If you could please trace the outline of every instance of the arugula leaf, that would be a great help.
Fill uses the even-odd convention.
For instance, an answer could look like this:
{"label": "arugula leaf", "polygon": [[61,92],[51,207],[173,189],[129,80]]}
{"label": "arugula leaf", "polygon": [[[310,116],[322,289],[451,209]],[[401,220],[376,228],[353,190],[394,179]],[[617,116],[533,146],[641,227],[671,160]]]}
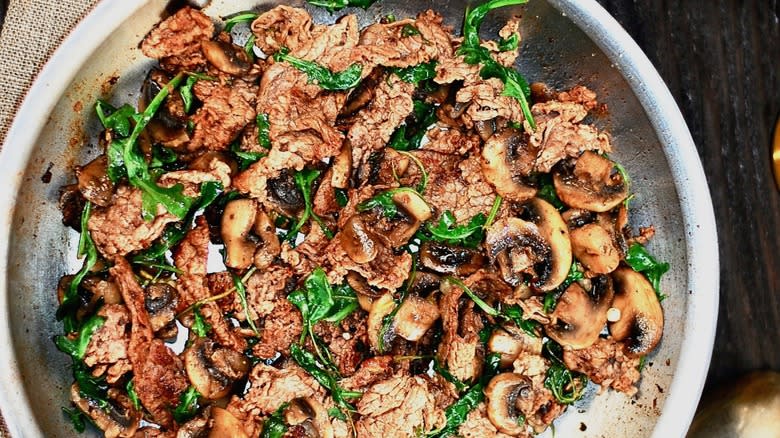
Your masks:
{"label": "arugula leaf", "polygon": [[559,211],[566,208],[565,204],[559,198],[556,191],[550,174],[544,174],[539,177],[538,183],[540,187],[537,196],[540,198],[545,200],[555,207]]}
{"label": "arugula leaf", "polygon": [[483,64],[480,74],[483,79],[498,78],[504,82],[504,95],[516,98],[520,105],[525,118],[532,129],[536,130],[536,125],[530,110],[528,99],[530,98],[530,88],[527,82],[516,70],[502,65],[493,59],[490,51],[480,45],[479,29],[485,17],[490,10],[502,7],[527,3],[528,0],[491,0],[467,12],[463,27],[463,41],[457,53],[464,56],[465,62],[469,64]]}
{"label": "arugula leaf", "polygon": [[437,358],[434,358],[433,363],[433,370],[443,377],[446,380],[454,385],[458,393],[462,392],[468,388],[467,384],[453,376],[447,368],[441,364]]}
{"label": "arugula leaf", "polygon": [[225,17],[225,23],[224,32],[230,33],[235,26],[240,23],[246,23],[254,21],[260,15],[256,13],[251,11],[245,11],[234,14],[229,17]]}
{"label": "arugula leaf", "polygon": [[366,9],[378,0],[305,0],[311,5],[324,8],[330,12],[338,11],[347,7],[358,7]]}
{"label": "arugula leaf", "polygon": [[248,38],[243,47],[246,54],[250,62],[254,62],[255,58],[255,54],[254,50],[256,38],[255,34],[251,34]]}
{"label": "arugula leaf", "polygon": [[126,390],[129,398],[135,410],[141,410],[141,405],[140,400],[134,386],[133,380],[129,380],[126,385]]}
{"label": "arugula leaf", "polygon": [[539,337],[539,329],[540,325],[537,321],[523,318],[523,309],[518,305],[513,305],[509,306],[501,307],[501,313],[503,317],[511,321],[518,327],[530,335],[535,337]]}
{"label": "arugula leaf", "polygon": [[487,356],[484,371],[479,381],[470,388],[455,402],[445,409],[446,423],[443,429],[428,433],[427,436],[438,437],[445,437],[457,433],[459,427],[465,422],[468,415],[478,404],[484,400],[484,390],[490,380],[497,374],[500,361],[500,354],[494,353]]}
{"label": "arugula leaf", "polygon": [[436,109],[436,105],[419,100],[413,100],[413,112],[402,125],[398,127],[392,135],[388,144],[388,147],[401,151],[406,151],[419,149],[422,141],[426,134],[429,127],[437,122]]}
{"label": "arugula leaf", "polygon": [[397,75],[402,80],[408,83],[417,84],[422,81],[433,79],[436,75],[436,70],[437,61],[432,61],[427,63],[422,63],[417,65],[404,68],[391,68],[391,72]]}
{"label": "arugula leaf", "polygon": [[201,395],[193,386],[189,386],[186,391],[180,395],[180,402],[173,411],[173,416],[177,423],[181,424],[192,418],[196,415],[199,408],[198,399]]}
{"label": "arugula leaf", "polygon": [[640,358],[639,363],[637,367],[637,370],[641,373],[645,366],[647,362],[647,357],[646,355],[642,355]]}
{"label": "arugula leaf", "polygon": [[131,182],[143,191],[142,198],[142,215],[145,221],[151,221],[157,216],[157,205],[163,205],[169,213],[173,214],[181,219],[185,217],[194,203],[194,199],[188,197],[183,194],[184,186],[180,182],[170,187],[161,187],[151,180],[141,179],[136,179],[134,182],[131,177]]}
{"label": "arugula leaf", "polygon": [[343,388],[339,385],[334,375],[321,367],[317,362],[317,360],[313,354],[305,350],[297,344],[292,344],[290,347],[292,358],[317,381],[325,388],[329,390],[334,401],[338,407],[349,412],[355,412],[355,408],[346,400],[360,397],[362,393],[354,391],[350,391]]}
{"label": "arugula leaf", "polygon": [[74,360],[72,368],[75,382],[79,388],[79,393],[82,397],[89,398],[97,407],[104,408],[108,407],[107,395],[108,387],[103,376],[99,377],[94,377],[84,363],[80,360]]}
{"label": "arugula leaf", "polygon": [[500,312],[485,302],[460,280],[452,276],[448,276],[443,279],[443,281],[446,281],[455,285],[462,289],[475,303],[479,307],[488,315],[493,316],[499,316]]}
{"label": "arugula leaf", "polygon": [[345,189],[340,189],[336,188],[335,193],[336,201],[339,207],[344,208],[348,203],[349,202],[348,193]]}
{"label": "arugula leaf", "polygon": [[498,43],[498,48],[501,52],[505,52],[515,50],[519,47],[519,36],[517,33],[513,33],[511,36],[505,39],[503,37]]}
{"label": "arugula leaf", "polygon": [[75,339],[60,335],[55,337],[55,343],[58,349],[63,352],[70,355],[75,360],[81,360],[85,354],[91,338],[95,331],[101,327],[106,319],[95,314],[90,317],[81,327]]}
{"label": "arugula leaf", "polygon": [[315,82],[323,89],[331,91],[339,91],[352,89],[360,83],[363,70],[363,66],[356,62],[343,71],[335,73],[331,71],[327,68],[314,62],[301,59],[289,55],[289,49],[283,48],[272,56],[276,62],[285,61],[300,71],[307,75],[310,83]]}
{"label": "arugula leaf", "polygon": [[634,271],[642,273],[648,278],[656,292],[659,302],[664,300],[666,296],[660,292],[660,282],[663,275],[668,271],[670,267],[669,263],[662,263],[658,261],[648,252],[644,246],[638,243],[635,243],[630,246],[626,255],[625,261]]}
{"label": "arugula leaf", "polygon": [[282,403],[276,411],[267,418],[263,425],[262,432],[259,438],[282,438],[288,429],[284,420],[284,412],[290,404],[288,403]]}
{"label": "arugula leaf", "polygon": [[68,417],[74,428],[78,433],[83,433],[86,428],[86,422],[91,421],[87,415],[77,408],[70,409],[63,407],[61,409],[64,414]]}
{"label": "arugula leaf", "polygon": [[268,155],[265,153],[241,150],[239,142],[235,142],[231,147],[231,152],[235,155],[238,160],[239,170],[243,171],[256,162]]}
{"label": "arugula leaf", "polygon": [[288,295],[287,299],[301,311],[304,326],[301,336],[301,344],[317,322],[322,321],[337,323],[353,312],[358,306],[357,297],[352,288],[345,284],[333,287],[329,284],[326,273],[322,268],[318,267],[305,280],[302,289],[298,289]]}
{"label": "arugula leaf", "polygon": [[422,35],[417,27],[411,24],[405,24],[402,28],[401,33],[402,37],[408,37],[416,35]]}
{"label": "arugula leaf", "polygon": [[298,219],[296,223],[287,234],[287,239],[290,244],[293,245],[301,229],[308,221],[311,217],[320,227],[327,238],[332,239],[333,234],[318,215],[313,212],[312,197],[313,183],[321,173],[319,170],[309,169],[305,169],[294,174],[295,183],[302,194],[304,199],[304,210],[302,214]]}
{"label": "arugula leaf", "polygon": [[61,320],[65,319],[65,328],[66,332],[71,332],[75,330],[77,325],[74,311],[78,305],[78,289],[80,284],[97,262],[98,255],[96,247],[90,235],[88,224],[92,206],[91,202],[87,201],[83,210],[80,223],[82,232],[80,236],[77,254],[78,257],[85,257],[84,263],[82,267],[72,280],[56,313],[57,320]]}
{"label": "arugula leaf", "polygon": [[260,146],[266,149],[271,149],[272,146],[269,133],[270,127],[269,115],[265,113],[261,113],[256,116],[256,125],[258,129],[258,142]]}
{"label": "arugula leaf", "polygon": [[339,323],[359,307],[356,294],[350,286],[346,284],[343,284],[333,287],[333,296],[334,304],[330,312],[323,320],[332,323]]}
{"label": "arugula leaf", "polygon": [[[246,296],[246,288],[242,280],[239,276],[234,273],[231,273],[235,289],[240,299],[245,316],[247,322],[255,334],[260,334],[249,312],[248,304]],[[253,266],[252,270],[253,272],[255,268]],[[252,275],[249,273],[248,277]]]}
{"label": "arugula leaf", "polygon": [[568,405],[573,403],[582,398],[588,380],[585,375],[575,372],[570,371],[565,365],[562,359],[562,347],[552,340],[548,340],[544,345],[543,350],[543,356],[551,361],[551,366],[548,368],[544,382],[544,386],[552,392],[555,397],[560,403]]}
{"label": "arugula leaf", "polygon": [[194,95],[192,89],[194,85],[198,79],[194,76],[189,76],[186,81],[184,85],[179,90],[184,105],[184,109],[185,113],[189,113],[192,107],[194,100]]}
{"label": "arugula leaf", "polygon": [[122,137],[126,137],[130,134],[132,118],[136,113],[134,108],[130,105],[126,104],[119,108],[115,108],[106,102],[99,99],[95,105],[95,110],[104,128],[113,131],[114,134]]}
{"label": "arugula leaf", "polygon": [[193,309],[193,314],[194,318],[193,323],[191,327],[196,336],[201,337],[207,337],[209,332],[212,327],[205,320],[203,316],[200,312],[200,304]]}
{"label": "arugula leaf", "polygon": [[[413,154],[407,151],[398,151],[401,155],[405,156],[411,160],[417,167],[420,172],[420,180],[416,188],[417,194],[423,194],[427,186],[429,179],[429,175],[426,169],[420,160]],[[394,174],[395,176],[395,169],[393,169]],[[398,178],[396,175],[396,181]]]}
{"label": "arugula leaf", "polygon": [[464,225],[457,225],[456,219],[451,211],[448,210],[443,213],[438,222],[435,226],[431,223],[426,224],[426,229],[432,240],[445,243],[450,245],[471,248],[475,248],[480,245],[484,238],[486,218],[484,214],[480,213],[472,217],[468,223]]}
{"label": "arugula leaf", "polygon": [[133,263],[139,263],[148,264],[162,259],[167,251],[168,251],[182,240],[190,229],[196,213],[212,204],[219,195],[222,188],[221,182],[212,181],[208,181],[201,184],[201,193],[196,205],[182,221],[173,223],[168,225],[163,233],[152,246],[134,256],[132,259]]}

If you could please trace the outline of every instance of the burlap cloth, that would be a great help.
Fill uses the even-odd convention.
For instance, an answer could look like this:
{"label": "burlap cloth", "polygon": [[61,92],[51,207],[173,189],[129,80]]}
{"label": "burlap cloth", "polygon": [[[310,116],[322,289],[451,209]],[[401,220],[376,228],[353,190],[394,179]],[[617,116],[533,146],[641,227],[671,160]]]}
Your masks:
{"label": "burlap cloth", "polygon": [[[0,33],[0,78],[2,82],[0,97],[0,146],[3,142],[6,134],[13,120],[14,115],[33,81],[42,67],[69,32],[94,6],[99,0],[0,0],[0,19],[5,8],[5,15]],[[0,437],[9,437],[4,420],[0,417]]]}

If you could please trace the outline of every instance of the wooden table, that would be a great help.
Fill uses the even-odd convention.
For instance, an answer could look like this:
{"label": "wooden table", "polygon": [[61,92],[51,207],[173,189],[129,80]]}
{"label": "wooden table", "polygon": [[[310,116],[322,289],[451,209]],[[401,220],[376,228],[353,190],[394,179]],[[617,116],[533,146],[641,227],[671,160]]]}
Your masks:
{"label": "wooden table", "polygon": [[761,369],[780,370],[780,352],[777,337],[780,332],[780,198],[774,183],[770,159],[772,134],[780,109],[780,3],[776,0],[684,0],[677,2],[662,0],[598,0],[626,29],[643,49],[663,77],[681,109],[697,145],[712,195],[719,235],[721,268],[720,309],[716,340],[707,385],[710,389],[750,370]]}

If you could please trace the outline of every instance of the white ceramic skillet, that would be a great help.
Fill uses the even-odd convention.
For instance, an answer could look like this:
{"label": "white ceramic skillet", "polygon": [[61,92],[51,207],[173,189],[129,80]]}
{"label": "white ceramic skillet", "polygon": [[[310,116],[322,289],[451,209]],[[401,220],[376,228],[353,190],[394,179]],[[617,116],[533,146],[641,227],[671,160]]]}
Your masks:
{"label": "white ceramic skillet", "polygon": [[[654,224],[657,232],[649,248],[658,257],[673,266],[662,285],[669,298],[663,302],[666,318],[664,339],[644,370],[639,393],[634,400],[612,391],[595,398],[595,386],[556,423],[556,437],[683,437],[697,405],[708,368],[715,331],[718,297],[718,249],[712,206],[705,178],[692,138],[674,100],[650,62],[624,30],[593,0],[532,0],[527,7],[503,9],[490,14],[482,31],[493,32],[513,13],[522,13],[523,50],[517,66],[530,81],[542,81],[561,89],[583,83],[598,92],[610,112],[594,122],[612,133],[616,150],[613,156],[628,169],[636,196],[631,212],[634,226]],[[0,407],[13,436],[77,436],[59,409],[66,405],[71,377],[66,356],[58,352],[50,339],[62,329],[54,318],[57,280],[66,272],[75,272],[81,265],[73,256],[77,236],[62,226],[57,208],[58,188],[72,179],[72,166],[98,154],[93,138],[98,126],[92,108],[95,98],[108,96],[113,103],[134,102],[140,80],[153,62],[140,55],[137,44],[161,17],[166,0],[103,0],[70,35],[45,66],[20,109],[0,154],[0,304]],[[459,29],[466,1],[381,0],[366,11],[354,10],[363,25],[391,12],[400,18],[433,7],[443,14],[447,23]],[[274,2],[260,0],[213,0],[205,12],[215,17],[246,9],[267,10]],[[332,21],[338,16],[310,8],[318,22]],[[46,170],[51,172],[51,182],[44,183]],[[303,0],[285,2],[304,7]]]}

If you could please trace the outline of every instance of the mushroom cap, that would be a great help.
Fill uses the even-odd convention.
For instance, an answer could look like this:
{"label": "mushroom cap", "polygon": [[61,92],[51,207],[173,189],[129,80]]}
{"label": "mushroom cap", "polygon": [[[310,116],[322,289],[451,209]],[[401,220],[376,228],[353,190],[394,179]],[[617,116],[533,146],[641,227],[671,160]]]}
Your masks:
{"label": "mushroom cap", "polygon": [[252,66],[246,54],[242,48],[227,42],[215,40],[207,40],[201,42],[202,51],[206,59],[215,67],[222,72],[235,76],[241,76],[249,72]]}
{"label": "mushroom cap", "polygon": [[[384,321],[384,317],[390,314],[394,309],[396,305],[395,301],[390,293],[386,293],[374,301],[366,321],[367,327],[367,335],[371,346],[374,351],[381,352],[384,350],[380,348],[380,337]],[[386,348],[390,339],[384,339],[382,342]]]}
{"label": "mushroom cap", "polygon": [[513,217],[498,220],[488,229],[485,244],[491,259],[497,260],[504,280],[515,287],[522,282],[524,273],[533,276],[532,286],[543,291],[553,290],[564,281],[568,274],[572,261],[571,244],[568,229],[557,209],[542,199],[534,198],[522,206],[524,219]]}
{"label": "mushroom cap", "polygon": [[84,413],[92,420],[97,427],[104,432],[106,436],[117,436],[128,437],[133,436],[139,426],[142,413],[133,408],[129,399],[123,394],[116,393],[116,390],[109,390],[108,399],[108,405],[104,407],[99,405],[88,398],[82,396],[78,384],[74,383],[71,387],[71,401]]}
{"label": "mushroom cap", "polygon": [[578,283],[572,283],[562,294],[552,315],[552,323],[547,326],[545,330],[548,336],[563,346],[567,346],[576,349],[587,348],[597,341],[601,332],[607,321],[607,314],[614,296],[612,281],[608,276],[601,276],[591,280],[591,287],[587,291]]}
{"label": "mushroom cap", "polygon": [[515,181],[512,162],[512,156],[514,152],[518,152],[525,146],[520,143],[523,138],[522,134],[513,129],[507,129],[493,135],[490,139],[486,141],[482,151],[482,157],[481,164],[484,177],[495,189],[501,196],[510,201],[521,202],[529,199],[535,196],[537,192],[536,188]]}
{"label": "mushroom cap", "polygon": [[79,190],[86,199],[99,206],[106,207],[110,205],[112,201],[114,192],[114,185],[107,173],[107,169],[108,163],[106,155],[101,155],[96,158],[84,166],[77,166],[75,172],[77,177]]}
{"label": "mushroom cap", "polygon": [[626,352],[629,356],[636,357],[644,355],[652,351],[661,340],[664,322],[663,311],[652,285],[644,275],[626,267],[620,267],[611,274],[615,289],[615,295],[612,306],[620,311],[620,319],[609,324],[609,330],[614,339],[625,342]]}
{"label": "mushroom cap", "polygon": [[522,397],[531,389],[531,383],[528,378],[516,373],[507,372],[501,373],[492,378],[485,389],[485,393],[487,408],[487,416],[490,421],[500,432],[511,435],[520,435],[526,431],[526,427],[524,423],[519,421],[519,411],[516,406],[516,401],[518,397]]}
{"label": "mushroom cap", "polygon": [[225,207],[221,222],[221,233],[226,252],[225,265],[231,268],[242,270],[247,268],[252,265],[257,243],[250,238],[250,234],[253,228],[257,212],[257,202],[252,199],[236,199],[228,203]]}
{"label": "mushroom cap", "polygon": [[225,348],[218,348],[210,338],[197,338],[184,353],[185,368],[192,386],[206,399],[214,400],[226,396],[235,382],[246,375],[249,370],[249,364],[244,354]]}
{"label": "mushroom cap", "polygon": [[321,402],[312,397],[305,397],[303,398],[297,398],[291,401],[289,406],[284,410],[285,419],[288,424],[295,426],[301,426],[305,432],[305,436],[311,438],[334,438],[334,430],[327,411]]}
{"label": "mushroom cap", "polygon": [[364,264],[370,262],[375,259],[379,252],[379,247],[380,243],[374,234],[366,225],[361,216],[356,214],[349,218],[339,234],[341,246],[350,258],[356,263]]}
{"label": "mushroom cap", "polygon": [[462,276],[468,275],[480,269],[484,264],[484,258],[480,251],[467,248],[448,245],[444,243],[431,241],[425,241],[420,248],[420,263],[425,267],[441,274],[456,274]]}
{"label": "mushroom cap", "polygon": [[438,305],[430,301],[413,295],[406,298],[400,306],[394,318],[393,327],[394,332],[399,336],[410,341],[419,341],[423,336],[433,325],[440,316]]}
{"label": "mushroom cap", "polygon": [[587,270],[595,274],[608,274],[618,267],[620,260],[620,254],[614,244],[612,236],[604,228],[597,224],[587,224],[581,227],[571,230],[570,235],[573,253],[576,259],[584,265]]}
{"label": "mushroom cap", "polygon": [[213,438],[229,437],[236,438],[249,438],[243,427],[242,423],[237,419],[228,411],[222,408],[212,405],[211,410],[212,425],[208,437]]}
{"label": "mushroom cap", "polygon": [[559,198],[567,205],[573,208],[582,209],[597,212],[609,211],[628,197],[628,185],[621,173],[614,170],[614,163],[605,157],[590,151],[585,151],[571,166],[571,161],[560,163],[553,172],[553,182]]}

